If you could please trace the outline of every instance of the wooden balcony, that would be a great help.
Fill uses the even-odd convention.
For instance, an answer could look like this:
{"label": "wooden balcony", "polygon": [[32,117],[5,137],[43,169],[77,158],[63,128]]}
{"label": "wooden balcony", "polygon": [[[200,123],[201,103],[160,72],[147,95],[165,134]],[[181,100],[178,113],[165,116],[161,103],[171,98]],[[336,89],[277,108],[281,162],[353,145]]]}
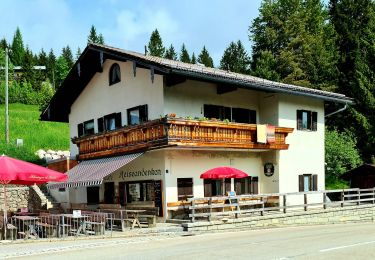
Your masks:
{"label": "wooden balcony", "polygon": [[293,131],[293,128],[275,127],[275,142],[270,144],[256,143],[256,124],[227,123],[218,121],[203,121],[173,118],[163,118],[135,126],[130,126],[108,132],[71,139],[79,147],[79,160],[83,160],[124,154],[168,147],[220,148],[254,149],[269,150],[281,150],[288,149],[288,145],[285,141],[287,135]]}

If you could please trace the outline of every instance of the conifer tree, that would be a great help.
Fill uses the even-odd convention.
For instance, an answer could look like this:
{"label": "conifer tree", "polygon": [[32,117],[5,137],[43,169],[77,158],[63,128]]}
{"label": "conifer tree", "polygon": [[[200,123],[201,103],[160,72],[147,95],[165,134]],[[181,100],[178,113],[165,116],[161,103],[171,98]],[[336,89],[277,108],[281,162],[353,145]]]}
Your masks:
{"label": "conifer tree", "polygon": [[68,44],[66,47],[63,47],[62,52],[62,54],[61,54],[64,58],[69,68],[69,69],[73,67],[74,63],[74,61],[72,53],[70,48]]}
{"label": "conifer tree", "polygon": [[259,15],[253,22],[249,30],[250,33],[249,38],[253,42],[252,59],[252,70],[254,75],[264,77],[270,77],[267,79],[277,79],[286,83],[327,90],[334,90],[336,85],[337,73],[336,69],[337,55],[334,42],[335,36],[332,26],[328,21],[328,16],[323,4],[320,0],[279,0],[271,1],[263,0],[259,11]]}
{"label": "conifer tree", "polygon": [[47,70],[47,76],[52,84],[53,84],[55,88],[56,85],[55,73],[56,63],[56,57],[53,51],[53,49],[51,49],[48,55],[46,68]]}
{"label": "conifer tree", "polygon": [[355,133],[358,141],[358,145],[365,160],[369,162],[375,154],[375,62],[375,11],[374,2],[370,0],[359,0],[355,1],[347,0],[330,0],[330,15],[332,23],[337,34],[336,41],[339,52],[338,67],[339,72],[338,87],[340,92],[356,100],[356,105],[350,106],[346,113],[341,113],[331,120],[342,129],[349,128],[351,132]]}
{"label": "conifer tree", "polygon": [[157,29],[155,29],[152,33],[147,47],[149,56],[150,55],[160,57],[164,57],[165,49],[163,45],[161,37]]}
{"label": "conifer tree", "polygon": [[166,51],[164,57],[171,60],[177,60],[177,54],[175,50],[175,49],[172,44],[171,44],[169,48]]}
{"label": "conifer tree", "polygon": [[81,55],[82,53],[80,47],[77,48],[76,56],[76,60],[78,60],[78,59]]}
{"label": "conifer tree", "polygon": [[180,61],[183,62],[187,63],[191,63],[191,60],[188,52],[186,48],[184,42],[181,48],[180,57]]}
{"label": "conifer tree", "polygon": [[208,52],[208,51],[204,45],[203,48],[201,52],[198,57],[198,62],[206,66],[206,67],[210,67],[212,68],[214,67],[213,60]]}
{"label": "conifer tree", "polygon": [[8,44],[5,38],[4,38],[0,40],[0,49],[5,50],[5,49],[8,45]]}
{"label": "conifer tree", "polygon": [[87,42],[88,44],[93,43],[101,44],[104,45],[104,38],[102,34],[100,33],[98,34],[96,29],[94,25],[92,25],[90,29],[89,36],[88,34]]}
{"label": "conifer tree", "polygon": [[70,68],[71,68],[63,55],[62,55],[57,59],[56,63],[55,74],[56,88],[59,88],[65,79],[69,72]]}
{"label": "conifer tree", "polygon": [[196,64],[197,62],[197,60],[195,56],[195,55],[194,51],[192,54],[191,61],[192,64]]}
{"label": "conifer tree", "polygon": [[250,70],[250,58],[249,58],[245,49],[241,41],[239,40],[238,39],[237,43],[233,42],[231,42],[229,46],[225,50],[220,62],[220,67],[221,69],[244,74],[249,74]]}
{"label": "conifer tree", "polygon": [[25,52],[23,40],[21,32],[18,26],[14,35],[11,47],[12,50],[11,55],[10,57],[13,64],[13,65],[18,66],[22,66]]}

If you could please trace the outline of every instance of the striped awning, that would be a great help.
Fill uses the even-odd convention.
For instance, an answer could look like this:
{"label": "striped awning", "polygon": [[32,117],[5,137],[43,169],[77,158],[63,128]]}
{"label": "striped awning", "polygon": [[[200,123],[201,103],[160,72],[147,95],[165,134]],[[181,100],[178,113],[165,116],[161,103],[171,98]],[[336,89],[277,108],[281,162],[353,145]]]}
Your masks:
{"label": "striped awning", "polygon": [[132,154],[115,157],[105,158],[100,159],[83,161],[67,172],[68,178],[66,182],[56,183],[50,183],[46,186],[50,189],[66,188],[88,186],[98,185],[103,182],[103,178],[110,174],[119,169],[123,166],[129,163],[143,154],[144,153],[135,153],[137,154]]}

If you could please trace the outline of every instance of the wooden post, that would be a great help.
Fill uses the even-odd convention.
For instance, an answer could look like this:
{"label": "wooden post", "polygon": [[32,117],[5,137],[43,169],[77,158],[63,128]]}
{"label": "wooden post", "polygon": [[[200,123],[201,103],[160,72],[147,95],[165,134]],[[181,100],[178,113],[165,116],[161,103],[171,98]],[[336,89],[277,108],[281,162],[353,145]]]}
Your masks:
{"label": "wooden post", "polygon": [[193,198],[192,203],[192,211],[191,209],[192,215],[192,222],[195,222],[195,201]]}
{"label": "wooden post", "polygon": [[283,195],[283,213],[286,213],[286,200],[287,202],[286,196],[288,195],[285,195],[287,194]]}
{"label": "wooden post", "polygon": [[325,191],[323,194],[323,209],[326,209],[327,207],[327,195]]}
{"label": "wooden post", "polygon": [[344,198],[345,200],[344,195],[344,189],[341,193],[341,207],[345,206],[344,205]]}
{"label": "wooden post", "polygon": [[360,189],[358,189],[357,192],[358,196],[357,194],[357,198],[358,202],[357,200],[357,205],[360,205],[361,193]]}
{"label": "wooden post", "polygon": [[260,213],[261,213],[261,216],[264,216],[264,210],[265,206],[264,203],[264,199],[265,198],[261,197],[262,207],[262,209]]}
{"label": "wooden post", "polygon": [[209,209],[209,214],[210,212],[208,219],[210,221],[211,221],[212,213],[212,197],[210,197],[208,201],[208,205],[210,206]]}
{"label": "wooden post", "polygon": [[307,195],[308,194],[304,193],[304,211],[307,211]]}

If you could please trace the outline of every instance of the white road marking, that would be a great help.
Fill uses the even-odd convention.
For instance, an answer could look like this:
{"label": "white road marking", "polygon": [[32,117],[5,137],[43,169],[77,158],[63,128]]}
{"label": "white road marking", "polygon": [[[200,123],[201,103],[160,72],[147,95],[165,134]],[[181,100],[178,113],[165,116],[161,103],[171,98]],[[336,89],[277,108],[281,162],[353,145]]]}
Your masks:
{"label": "white road marking", "polygon": [[369,241],[365,242],[357,243],[354,244],[341,246],[335,247],[319,250],[319,252],[327,252],[341,249],[353,247],[358,246],[364,245],[371,244],[375,243],[375,239],[374,241]]}

